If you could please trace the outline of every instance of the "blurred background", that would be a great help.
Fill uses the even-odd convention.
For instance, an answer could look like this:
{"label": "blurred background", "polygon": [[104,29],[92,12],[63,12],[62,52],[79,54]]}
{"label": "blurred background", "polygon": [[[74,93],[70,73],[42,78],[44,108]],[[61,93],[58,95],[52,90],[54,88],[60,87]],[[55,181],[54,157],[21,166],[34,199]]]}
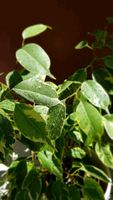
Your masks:
{"label": "blurred background", "polygon": [[39,23],[43,23],[51,26],[54,30],[48,30],[39,36],[32,39],[32,42],[36,42],[42,46],[48,54],[51,60],[51,70],[57,78],[57,82],[59,83],[65,79],[78,68],[82,67],[90,62],[91,56],[91,52],[86,49],[79,51],[75,50],[74,47],[79,41],[86,39],[87,35],[87,32],[91,32],[96,30],[98,28],[103,28],[106,23],[105,18],[108,17],[113,16],[113,0],[109,0],[105,1],[101,0],[93,0],[95,1],[87,0],[51,0],[47,0],[17,1],[8,1],[4,0],[0,6],[0,72],[4,72],[6,73],[13,69],[18,67],[16,63],[15,55],[15,51],[20,47],[22,42],[21,33],[24,28],[31,25]]}

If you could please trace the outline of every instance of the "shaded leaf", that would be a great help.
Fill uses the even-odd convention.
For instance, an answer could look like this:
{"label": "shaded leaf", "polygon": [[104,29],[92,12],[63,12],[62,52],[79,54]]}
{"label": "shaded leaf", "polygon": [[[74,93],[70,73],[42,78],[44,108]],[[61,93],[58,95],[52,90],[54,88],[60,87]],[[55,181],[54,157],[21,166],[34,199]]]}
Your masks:
{"label": "shaded leaf", "polygon": [[67,79],[71,81],[76,81],[81,82],[85,81],[87,77],[87,72],[86,68],[81,68],[83,69],[79,69]]}
{"label": "shaded leaf", "polygon": [[8,148],[15,142],[14,137],[14,133],[11,123],[6,117],[1,114],[0,115],[0,145],[3,145],[3,147]]}
{"label": "shaded leaf", "polygon": [[62,99],[60,100],[65,99],[71,97],[74,93],[75,95],[75,93],[80,85],[80,82],[73,81],[67,80],[65,80],[60,86],[59,84],[58,93],[59,99]]}
{"label": "shaded leaf", "polygon": [[106,66],[107,67],[111,69],[113,69],[113,56],[111,55],[107,55],[109,56],[105,56],[103,59],[104,63]]}
{"label": "shaded leaf", "polygon": [[103,191],[101,187],[97,182],[96,180],[86,177],[84,180],[84,184],[83,189],[84,200],[104,200],[104,195]]}
{"label": "shaded leaf", "polygon": [[82,167],[79,169],[81,170],[85,172],[86,172],[87,175],[89,176],[89,175],[95,178],[107,183],[112,181],[111,180],[108,176],[107,176],[105,172],[103,172],[100,168],[102,167],[98,168],[92,165],[83,165],[82,163]]}
{"label": "shaded leaf", "polygon": [[79,189],[74,185],[70,185],[72,186],[68,187],[69,196],[69,200],[75,200],[76,197],[76,200],[81,200],[81,197]]}
{"label": "shaded leaf", "polygon": [[65,184],[63,183],[59,180],[57,180],[57,181],[53,183],[51,188],[52,194],[51,196],[51,193],[49,199],[58,200],[68,200],[68,192]]}
{"label": "shaded leaf", "polygon": [[25,189],[21,189],[23,190],[18,191],[15,197],[15,200],[21,200],[19,199],[26,200],[33,200],[33,199],[29,191],[30,190]]}
{"label": "shaded leaf", "polygon": [[31,195],[33,199],[38,199],[41,192],[42,187],[41,178],[40,176],[39,178],[39,175],[36,169],[34,168],[33,168],[30,170],[29,171],[25,178],[22,186],[23,188],[27,188]]}
{"label": "shaded leaf", "polygon": [[16,71],[13,71],[9,72],[6,76],[6,82],[8,86],[10,89],[14,87],[16,85],[23,80],[20,74]]}

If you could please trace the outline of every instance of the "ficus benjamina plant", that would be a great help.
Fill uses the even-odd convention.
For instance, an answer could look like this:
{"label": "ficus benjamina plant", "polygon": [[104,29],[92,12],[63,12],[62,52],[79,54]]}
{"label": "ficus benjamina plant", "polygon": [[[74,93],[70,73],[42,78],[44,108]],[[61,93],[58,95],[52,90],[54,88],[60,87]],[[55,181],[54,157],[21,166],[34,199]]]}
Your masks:
{"label": "ficus benjamina plant", "polygon": [[[22,47],[16,51],[17,64],[21,65],[21,69],[12,71],[7,74],[5,78],[5,82],[0,82],[0,164],[5,166],[8,169],[1,175],[0,182],[0,199],[17,200],[79,200],[104,200],[105,186],[112,180],[108,173],[108,169],[113,169],[113,106],[112,102],[113,96],[113,35],[110,31],[113,21],[113,17],[107,19],[107,24],[103,30],[99,29],[90,34],[90,39],[78,43],[75,47],[76,51],[79,49],[88,48],[92,53],[92,59],[90,63],[81,67],[59,85],[55,84],[54,77],[50,70],[50,58],[42,47],[35,43],[29,43],[29,38],[37,36],[51,27],[43,24],[32,25],[24,29],[22,33]],[[19,156],[15,149],[18,143],[24,146],[28,152]],[[19,151],[23,150],[20,147]]]}

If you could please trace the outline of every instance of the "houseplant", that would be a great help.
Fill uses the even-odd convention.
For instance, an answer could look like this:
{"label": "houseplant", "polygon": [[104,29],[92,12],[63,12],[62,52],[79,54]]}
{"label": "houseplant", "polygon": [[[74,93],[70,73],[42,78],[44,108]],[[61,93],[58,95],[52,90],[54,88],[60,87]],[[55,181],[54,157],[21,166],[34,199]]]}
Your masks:
{"label": "houseplant", "polygon": [[[22,46],[16,53],[17,62],[24,68],[22,70],[9,72],[6,76],[6,84],[1,83],[0,98],[0,155],[1,163],[5,164],[8,168],[5,174],[2,175],[0,180],[1,188],[1,199],[16,200],[41,200],[45,199],[60,200],[64,199],[67,200],[78,200],[82,199],[87,200],[104,200],[104,192],[105,188],[103,183],[108,184],[111,180],[107,172],[109,168],[113,169],[113,147],[112,143],[113,137],[113,116],[112,112],[113,78],[113,35],[109,33],[109,28],[113,22],[113,18],[107,19],[109,25],[103,30],[98,30],[92,34],[90,42],[86,41],[82,41],[74,48],[79,49],[87,47],[93,52],[93,59],[89,64],[83,68],[79,69],[59,86],[54,83],[54,77],[50,71],[50,59],[44,50],[37,44],[27,42],[29,38],[37,35],[48,29],[52,28],[42,24],[30,26],[22,32],[23,41]],[[19,141],[29,149],[29,153],[21,156],[15,155],[15,144]],[[5,183],[5,192],[2,193],[2,189]],[[111,54],[105,53],[105,49],[109,50]],[[104,52],[104,55],[100,56],[100,52]],[[50,77],[53,81],[45,78]],[[100,51],[98,56],[97,52]]]}

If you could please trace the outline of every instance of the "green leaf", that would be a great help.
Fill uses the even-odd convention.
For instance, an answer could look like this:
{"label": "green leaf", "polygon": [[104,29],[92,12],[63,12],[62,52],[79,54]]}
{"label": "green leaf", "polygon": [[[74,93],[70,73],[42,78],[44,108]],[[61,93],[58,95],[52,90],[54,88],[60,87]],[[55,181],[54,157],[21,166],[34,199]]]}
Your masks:
{"label": "green leaf", "polygon": [[80,82],[73,81],[67,80],[65,80],[60,86],[59,84],[58,94],[60,100],[61,98],[61,100],[71,97],[74,93],[75,95],[75,93],[80,85]]}
{"label": "green leaf", "polygon": [[1,108],[8,111],[14,111],[15,105],[16,104],[12,101],[8,99],[6,99],[0,102],[0,108]]}
{"label": "green leaf", "polygon": [[23,81],[14,87],[16,88],[12,89],[18,94],[25,98],[29,101],[34,102],[32,103],[44,105],[48,107],[50,107],[56,105],[60,102],[58,99],[57,93],[56,93],[55,89],[51,87],[51,86],[46,83],[41,81],[36,78],[33,78]]}
{"label": "green leaf", "polygon": [[50,108],[48,114],[47,124],[49,135],[52,140],[55,140],[60,137],[60,136],[62,132],[64,122],[66,114],[66,110],[64,105],[61,103],[59,104],[58,104]]}
{"label": "green leaf", "polygon": [[15,197],[15,200],[21,200],[19,199],[26,200],[33,200],[33,199],[30,193],[27,189],[23,189],[19,191],[18,191]]}
{"label": "green leaf", "polygon": [[[8,177],[8,180],[12,186],[11,188],[16,187],[18,187],[20,189],[22,185],[24,179],[27,173],[27,168],[26,161],[24,160],[20,160],[22,161],[16,161],[12,162],[8,170],[8,175],[7,173]],[[15,184],[15,185],[12,184],[16,183]]]}
{"label": "green leaf", "polygon": [[82,49],[86,47],[90,47],[89,46],[87,41],[80,41],[75,47],[75,49]]}
{"label": "green leaf", "polygon": [[12,126],[10,122],[6,117],[1,114],[0,115],[0,147],[2,145],[6,148],[8,148],[15,142],[14,137],[14,132]]}
{"label": "green leaf", "polygon": [[53,74],[52,76],[49,69],[50,67],[50,60],[48,56],[44,50],[38,45],[34,43],[29,43],[31,44],[28,44],[24,46],[20,49],[16,51],[16,57],[18,62],[26,69],[30,72],[35,73],[37,75],[42,76],[47,75],[53,78]]}
{"label": "green leaf", "polygon": [[104,164],[105,165],[110,168],[113,169],[113,157],[112,153],[110,149],[110,145],[108,144],[103,145],[98,143],[96,143],[95,149],[97,154],[99,158]]}
{"label": "green leaf", "polygon": [[94,70],[93,75],[93,79],[97,81],[108,93],[112,90],[113,78],[112,73],[111,75],[110,71],[107,70],[109,69],[104,68],[101,68]]}
{"label": "green leaf", "polygon": [[107,30],[105,30],[97,29],[94,33],[93,31],[93,35],[95,36],[95,42],[93,44],[94,47],[99,48],[103,48],[106,42],[106,37],[107,39],[108,34]]}
{"label": "green leaf", "polygon": [[85,157],[86,153],[82,148],[78,147],[75,147],[71,149],[71,154],[73,158],[83,159]]}
{"label": "green leaf", "polygon": [[31,106],[25,104],[19,103],[17,103],[15,107],[14,115],[15,121],[17,125],[17,126],[23,135],[27,138],[31,140],[31,141],[44,143],[47,142],[48,138],[48,134],[46,126],[46,122],[45,121],[41,116],[41,115],[36,112]]}
{"label": "green leaf", "polygon": [[38,199],[40,195],[42,187],[41,178],[40,176],[39,178],[39,175],[36,169],[34,168],[32,168],[28,173],[25,178],[23,183],[22,188],[27,188],[31,195],[33,199]]}
{"label": "green leaf", "polygon": [[107,113],[108,111],[108,107],[110,104],[110,99],[108,95],[104,89],[99,83],[94,80],[88,80],[84,82],[83,83],[81,87],[81,91],[84,96],[86,97],[84,98],[88,98],[86,99],[95,106],[105,110]]}
{"label": "green leaf", "polygon": [[109,24],[112,24],[113,22],[113,17],[107,17],[106,19]]}
{"label": "green leaf", "polygon": [[105,56],[103,59],[104,63],[106,66],[107,67],[111,69],[113,69],[113,56],[111,55],[107,55],[109,56]]}
{"label": "green leaf", "polygon": [[111,180],[108,176],[107,176],[105,172],[100,169],[101,167],[100,165],[100,168],[98,168],[92,165],[86,165],[80,164],[83,166],[79,169],[81,170],[85,172],[86,172],[87,176],[90,176],[102,181],[107,183],[112,181]]}
{"label": "green leaf", "polygon": [[23,30],[22,35],[22,37],[25,41],[25,39],[33,37],[38,35],[45,31],[48,27],[50,29],[52,28],[48,26],[43,24],[35,24],[37,25],[33,25],[28,27]]}
{"label": "green leaf", "polygon": [[100,140],[101,137],[103,133],[103,129],[102,118],[100,114],[97,109],[90,104],[86,101],[80,101],[79,105],[77,106],[76,113],[76,119],[80,127],[84,132],[87,136],[87,143],[92,143],[93,141]]}
{"label": "green leaf", "polygon": [[47,106],[39,105],[35,105],[34,108],[35,111],[40,114],[42,118],[46,121],[48,116],[47,113],[48,115],[49,108]]}
{"label": "green leaf", "polygon": [[112,50],[113,50],[113,41],[111,41],[108,43],[108,47]]}
{"label": "green leaf", "polygon": [[109,137],[113,140],[113,114],[109,115],[105,115],[103,118],[103,121],[105,129]]}
{"label": "green leaf", "polygon": [[68,200],[68,192],[65,184],[63,183],[59,180],[57,180],[57,181],[53,183],[52,188],[51,186],[52,196],[50,193],[50,197],[53,197],[48,199],[58,200]]}
{"label": "green leaf", "polygon": [[102,200],[106,199],[104,198],[104,194],[102,189],[101,187],[97,182],[97,181],[91,178],[86,177],[84,180],[83,192],[84,200]]}
{"label": "green leaf", "polygon": [[61,161],[51,152],[47,150],[46,151],[42,151],[38,152],[38,157],[39,161],[41,164],[43,168],[47,169],[50,173],[55,175],[60,179],[62,179],[62,170]]}
{"label": "green leaf", "polygon": [[7,85],[10,89],[14,87],[16,85],[23,80],[20,74],[16,71],[13,71],[9,72],[6,76],[6,81]]}
{"label": "green leaf", "polygon": [[79,69],[67,79],[71,81],[76,81],[81,82],[85,81],[87,77],[87,72],[86,68],[81,68],[83,69]]}
{"label": "green leaf", "polygon": [[69,200],[75,200],[76,197],[76,200],[81,200],[81,197],[79,189],[74,185],[70,185],[72,186],[68,187],[69,196]]}

